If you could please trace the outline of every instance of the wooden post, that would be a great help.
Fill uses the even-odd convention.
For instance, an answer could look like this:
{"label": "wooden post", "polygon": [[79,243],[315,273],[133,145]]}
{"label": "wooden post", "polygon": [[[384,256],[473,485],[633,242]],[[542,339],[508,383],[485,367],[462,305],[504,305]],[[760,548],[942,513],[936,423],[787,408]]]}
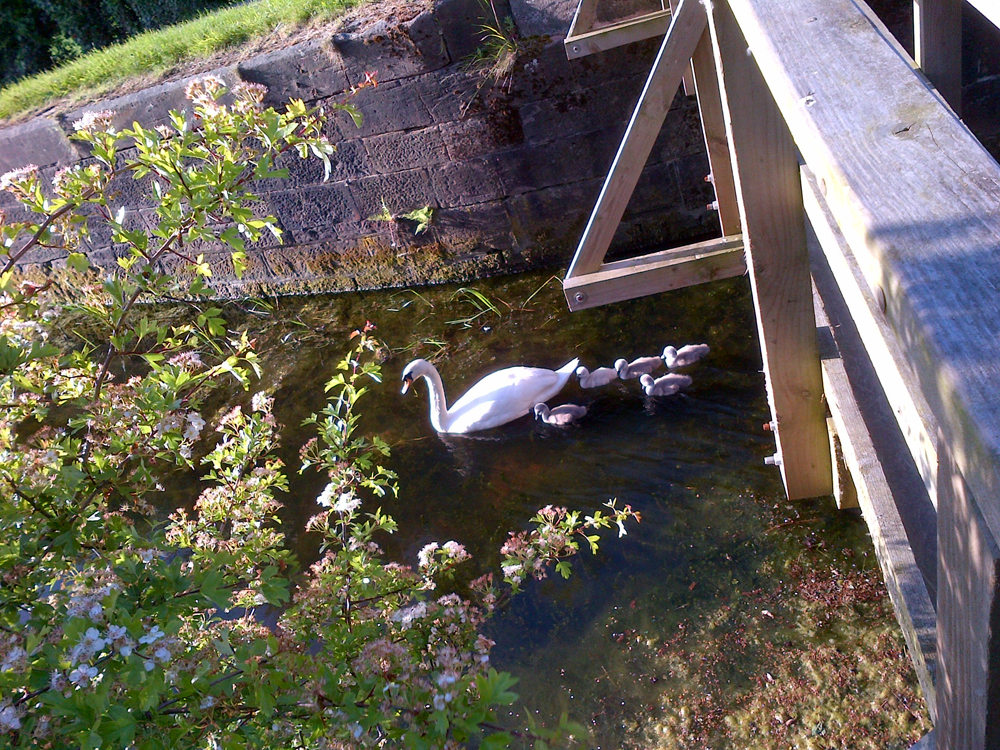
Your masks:
{"label": "wooden post", "polygon": [[795,146],[757,65],[747,53],[748,46],[727,2],[712,3],[710,27],[730,145],[745,241],[748,248],[748,261],[770,407],[777,426],[776,435],[785,489],[790,500],[832,493],[832,472],[823,401],[822,375],[818,351],[800,179]]}
{"label": "wooden post", "polygon": [[914,0],[913,4],[915,61],[956,113],[960,115],[962,87],[961,73],[962,39],[961,20],[962,0]]}
{"label": "wooden post", "polygon": [[568,278],[593,272],[599,269],[648,158],[678,88],[706,24],[705,8],[698,0],[681,0],[651,70],[646,83],[567,274]]}
{"label": "wooden post", "polygon": [[730,153],[715,61],[710,31],[706,28],[692,58],[695,89],[698,101],[703,131],[723,236],[736,235],[742,231]]}
{"label": "wooden post", "polygon": [[[1000,746],[1000,550],[950,452],[942,450],[939,459],[938,500],[938,649],[939,659],[937,692],[938,718],[936,729],[936,750],[992,750]],[[942,434],[940,446],[949,445]]]}
{"label": "wooden post", "polygon": [[[692,68],[690,64],[685,71],[682,81],[684,92],[686,96],[691,96],[696,94]],[[661,7],[665,5],[666,9],[670,10],[671,14],[676,10],[679,0],[661,0]]]}

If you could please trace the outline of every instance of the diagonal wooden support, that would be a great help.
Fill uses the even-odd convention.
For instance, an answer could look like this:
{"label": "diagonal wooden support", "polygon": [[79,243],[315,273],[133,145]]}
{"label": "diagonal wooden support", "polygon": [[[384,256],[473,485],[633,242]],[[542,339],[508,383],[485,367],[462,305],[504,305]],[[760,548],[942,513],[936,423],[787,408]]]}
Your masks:
{"label": "diagonal wooden support", "polygon": [[563,287],[571,312],[716,280],[742,275],[746,272],[744,244],[742,236],[736,235],[654,253],[639,257],[602,264],[598,271],[565,280]]}
{"label": "diagonal wooden support", "polygon": [[721,99],[726,122],[752,287],[769,401],[774,420],[782,476],[788,498],[795,499],[831,494],[832,476],[814,312],[801,187],[795,144],[755,61],[747,55],[748,45],[727,2],[712,3],[710,27],[717,68],[721,75]]}
{"label": "diagonal wooden support", "polygon": [[710,177],[714,187],[719,217],[723,235],[735,235],[742,231],[725,121],[722,106],[718,74],[715,63],[710,31],[706,28],[692,58],[696,93],[698,101],[703,133],[711,171]]}
{"label": "diagonal wooden support", "polygon": [[571,26],[569,34],[564,41],[564,47],[568,59],[574,59],[664,34],[670,25],[671,15],[669,10],[658,11],[641,17],[594,29],[589,28],[593,21],[588,24],[582,21],[585,10],[582,2]]}
{"label": "diagonal wooden support", "polygon": [[664,121],[667,113],[707,23],[705,9],[699,0],[681,0],[658,54],[587,226],[567,275],[567,279],[593,272],[599,269]]}

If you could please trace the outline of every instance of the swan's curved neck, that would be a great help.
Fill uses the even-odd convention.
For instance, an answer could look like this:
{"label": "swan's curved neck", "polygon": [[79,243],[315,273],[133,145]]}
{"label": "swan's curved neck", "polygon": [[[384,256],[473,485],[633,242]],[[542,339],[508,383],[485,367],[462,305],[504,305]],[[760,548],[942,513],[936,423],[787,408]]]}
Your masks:
{"label": "swan's curved neck", "polygon": [[451,420],[447,410],[447,402],[442,379],[436,368],[432,367],[421,375],[428,383],[430,419],[433,428],[439,432],[446,432]]}

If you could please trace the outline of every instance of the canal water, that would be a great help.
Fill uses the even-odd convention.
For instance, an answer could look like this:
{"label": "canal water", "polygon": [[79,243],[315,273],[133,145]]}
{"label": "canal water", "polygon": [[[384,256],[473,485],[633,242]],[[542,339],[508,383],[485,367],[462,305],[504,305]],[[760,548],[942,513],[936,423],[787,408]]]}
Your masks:
{"label": "canal water", "polygon": [[[230,316],[256,333],[265,368],[262,386],[274,390],[288,465],[297,466],[297,448],[311,435],[298,425],[325,404],[323,387],[349,346],[348,333],[371,320],[392,354],[383,365],[385,380],[361,401],[362,429],[381,435],[393,448],[389,464],[399,475],[400,495],[383,506],[399,522],[400,533],[382,542],[390,556],[412,564],[425,542],[456,539],[475,556],[468,577],[497,568],[506,532],[523,528],[537,509],[550,503],[591,512],[613,497],[642,514],[624,538],[606,534],[597,557],[581,552],[569,581],[555,577],[531,585],[489,624],[494,664],[518,677],[519,702],[505,719],[510,726],[525,727],[525,712],[551,723],[564,711],[591,729],[590,748],[879,748],[907,748],[930,728],[861,518],[835,509],[832,500],[790,503],[784,500],[778,471],[762,462],[774,449],[773,438],[761,429],[768,415],[748,285],[740,278],[572,314],[568,313],[557,280],[544,273],[479,282],[472,288],[455,286],[269,302],[263,314]],[[527,417],[492,431],[467,436],[439,437],[430,426],[426,389],[422,380],[403,397],[398,378],[406,363],[419,355],[438,364],[450,403],[482,375],[515,364],[556,368],[576,356],[590,368],[688,343],[709,343],[712,354],[688,371],[694,382],[682,395],[647,399],[634,379],[584,391],[573,380],[551,404],[569,402],[586,405],[589,414],[569,428],[548,427]],[[303,530],[325,478],[293,475],[283,529],[304,565],[316,557],[317,540]]]}

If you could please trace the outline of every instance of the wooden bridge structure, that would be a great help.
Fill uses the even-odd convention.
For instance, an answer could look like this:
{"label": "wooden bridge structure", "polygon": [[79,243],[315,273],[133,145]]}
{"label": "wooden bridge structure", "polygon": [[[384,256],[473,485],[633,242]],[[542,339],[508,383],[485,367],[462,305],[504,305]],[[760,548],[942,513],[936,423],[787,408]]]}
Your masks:
{"label": "wooden bridge structure", "polygon": [[[746,273],[751,283],[779,468],[789,499],[835,494],[838,504],[862,509],[935,729],[919,746],[950,750],[1000,749],[1000,167],[960,120],[961,0],[915,0],[915,59],[911,59],[862,0],[661,0],[660,7],[610,25],[595,25],[596,0],[582,0],[565,45],[570,58],[666,33],[563,285],[568,305],[576,310]],[[698,98],[722,233],[716,240],[605,263],[609,246],[680,84]],[[987,19],[1000,26],[1000,2],[969,0]]]}

